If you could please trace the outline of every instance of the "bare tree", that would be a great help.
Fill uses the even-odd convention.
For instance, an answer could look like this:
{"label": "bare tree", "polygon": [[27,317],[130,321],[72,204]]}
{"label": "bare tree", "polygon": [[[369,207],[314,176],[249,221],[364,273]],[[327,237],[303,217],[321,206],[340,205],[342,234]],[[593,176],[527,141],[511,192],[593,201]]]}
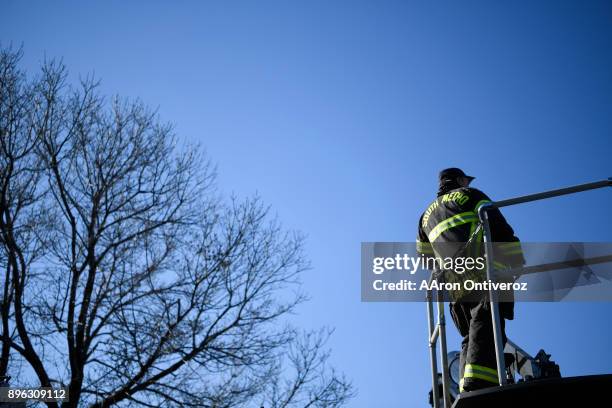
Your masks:
{"label": "bare tree", "polygon": [[[282,321],[304,298],[299,288],[299,275],[309,266],[303,254],[303,237],[284,230],[257,197],[245,200],[225,199],[217,192],[215,168],[198,148],[178,144],[172,127],[163,123],[141,102],[115,98],[108,102],[99,94],[97,82],[88,77],[75,88],[68,85],[67,72],[61,62],[44,62],[40,75],[30,81],[18,66],[21,52],[2,48],[0,58],[0,212],[0,263],[3,267],[1,376],[9,370],[13,359],[25,359],[42,386],[67,386],[71,399],[61,407],[91,406],[250,407],[263,402],[271,407],[340,407],[354,394],[350,382],[326,367],[325,335],[321,333],[300,334]],[[282,375],[287,363],[295,370],[294,380]]]}
{"label": "bare tree", "polygon": [[287,359],[289,360],[292,373],[290,377],[282,378],[280,370],[275,371],[273,381],[270,381],[267,396],[262,406],[273,408],[308,407],[340,407],[346,404],[346,399],[354,394],[351,384],[342,376],[337,375],[333,369],[328,370],[327,363],[329,351],[325,350],[325,344],[332,331],[320,330],[321,331],[304,333],[291,343]]}

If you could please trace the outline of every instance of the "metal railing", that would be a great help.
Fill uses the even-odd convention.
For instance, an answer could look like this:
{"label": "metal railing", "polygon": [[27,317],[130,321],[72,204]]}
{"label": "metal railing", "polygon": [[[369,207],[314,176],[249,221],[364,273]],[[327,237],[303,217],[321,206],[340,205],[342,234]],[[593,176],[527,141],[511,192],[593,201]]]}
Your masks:
{"label": "metal railing", "polygon": [[[436,345],[438,340],[440,341],[440,356],[442,368],[442,388],[444,408],[451,408],[449,389],[449,370],[447,358],[447,351],[444,309],[444,300],[442,291],[437,291],[436,297],[438,321],[434,325],[433,300],[432,290],[427,290],[429,342],[432,375],[432,395],[434,408],[439,408],[439,382],[438,378]],[[485,245],[486,265],[486,274],[487,280],[494,281],[495,268],[493,261],[493,244],[488,215],[489,210],[566,195],[607,187],[612,187],[612,177],[604,180],[539,193],[483,204],[477,210],[478,217],[483,227],[483,237]],[[498,381],[500,386],[506,385],[504,351],[501,328],[500,315],[497,299],[497,293],[491,285],[489,289],[489,297],[494,339]],[[434,271],[430,279],[434,279],[435,271]]]}
{"label": "metal railing", "polygon": [[[444,408],[450,407],[449,378],[449,370],[447,356],[447,348],[445,326],[445,321],[443,291],[437,290],[436,297],[438,321],[434,325],[433,299],[432,290],[427,289],[426,296],[428,309],[429,345],[432,370],[432,390],[433,404],[434,408],[438,408],[439,404],[439,385],[437,365],[437,358],[436,345],[439,338],[440,342],[440,356],[442,368],[442,391],[444,398]],[[435,272],[433,272],[430,281],[434,279]]]}

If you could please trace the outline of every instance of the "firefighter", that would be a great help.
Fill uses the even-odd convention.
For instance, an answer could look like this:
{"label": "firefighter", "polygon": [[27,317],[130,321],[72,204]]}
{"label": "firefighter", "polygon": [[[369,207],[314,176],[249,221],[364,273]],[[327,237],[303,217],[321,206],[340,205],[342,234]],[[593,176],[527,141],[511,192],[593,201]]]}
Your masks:
{"label": "firefighter", "polygon": [[[469,186],[474,177],[468,176],[460,168],[446,168],[439,173],[439,188],[436,199],[427,208],[419,220],[417,242],[417,249],[422,255],[439,258],[464,256],[484,256],[483,241],[483,232],[479,222],[478,209],[482,204],[490,203],[490,199],[482,192]],[[460,392],[471,391],[487,387],[498,385],[497,367],[488,292],[460,290],[449,292],[451,300],[450,309],[453,321],[463,339],[460,360]],[[494,250],[495,269],[503,269],[524,265],[524,259],[518,238],[498,209],[490,209],[488,214]],[[443,271],[442,277],[447,281],[464,281],[468,279],[483,282],[486,278],[486,269],[475,269],[459,274],[454,271]],[[512,320],[514,316],[514,305],[512,292],[499,303],[501,328],[503,344],[506,344],[505,319]]]}

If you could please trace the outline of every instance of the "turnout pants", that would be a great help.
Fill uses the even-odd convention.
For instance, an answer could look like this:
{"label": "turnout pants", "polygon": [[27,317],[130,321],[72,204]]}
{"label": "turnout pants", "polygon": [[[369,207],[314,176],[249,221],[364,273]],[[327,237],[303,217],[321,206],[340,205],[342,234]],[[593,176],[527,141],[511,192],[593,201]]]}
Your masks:
{"label": "turnout pants", "polygon": [[[483,388],[499,385],[498,381],[493,330],[489,303],[487,298],[472,302],[463,302],[451,303],[450,307],[453,320],[461,336],[463,336],[460,358],[460,392],[467,391],[472,391]],[[505,325],[504,317],[507,313],[508,303],[500,303],[500,319],[503,343],[506,344]]]}

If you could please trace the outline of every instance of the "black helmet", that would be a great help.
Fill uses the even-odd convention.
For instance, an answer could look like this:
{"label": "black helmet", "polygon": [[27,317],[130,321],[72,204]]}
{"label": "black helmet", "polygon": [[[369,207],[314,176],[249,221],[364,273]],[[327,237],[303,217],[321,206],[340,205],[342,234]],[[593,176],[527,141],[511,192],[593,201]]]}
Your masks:
{"label": "black helmet", "polygon": [[439,172],[439,180],[442,184],[443,181],[449,180],[447,181],[456,180],[460,177],[465,177],[469,179],[470,181],[474,179],[476,177],[469,176],[464,173],[461,169],[457,168],[447,168]]}

